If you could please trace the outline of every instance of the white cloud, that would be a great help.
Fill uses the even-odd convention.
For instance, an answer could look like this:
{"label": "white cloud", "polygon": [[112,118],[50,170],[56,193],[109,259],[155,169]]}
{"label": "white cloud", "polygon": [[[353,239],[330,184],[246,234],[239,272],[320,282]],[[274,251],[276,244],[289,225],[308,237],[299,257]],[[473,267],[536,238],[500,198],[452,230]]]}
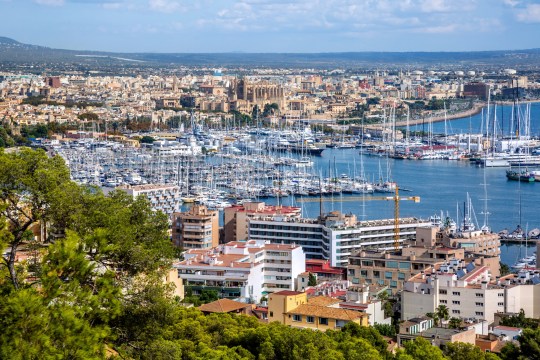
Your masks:
{"label": "white cloud", "polygon": [[422,11],[425,12],[445,12],[450,10],[450,6],[447,2],[446,0],[423,0],[420,6]]}
{"label": "white cloud", "polygon": [[148,4],[149,4],[150,9],[153,10],[168,13],[177,11],[182,9],[182,5],[181,5],[180,1],[170,0],[149,0]]}
{"label": "white cloud", "polygon": [[528,4],[524,9],[520,9],[516,14],[516,17],[518,21],[528,23],[539,23],[540,21],[540,4]]}
{"label": "white cloud", "polygon": [[503,3],[512,7],[514,7],[520,4],[521,2],[518,0],[503,0]]}
{"label": "white cloud", "polygon": [[54,6],[60,6],[64,4],[65,3],[64,0],[35,0],[36,3],[41,5]]}
{"label": "white cloud", "polygon": [[450,24],[446,25],[434,26],[419,28],[415,29],[415,32],[427,33],[432,34],[443,34],[452,33],[458,30],[459,26],[456,24]]}

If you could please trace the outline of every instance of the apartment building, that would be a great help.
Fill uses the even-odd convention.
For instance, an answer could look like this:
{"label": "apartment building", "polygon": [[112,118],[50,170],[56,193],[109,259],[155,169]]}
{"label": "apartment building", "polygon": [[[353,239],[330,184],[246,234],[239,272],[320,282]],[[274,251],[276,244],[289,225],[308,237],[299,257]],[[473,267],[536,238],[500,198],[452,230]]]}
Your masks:
{"label": "apartment building", "polygon": [[480,230],[475,230],[473,231],[463,231],[456,234],[449,234],[445,232],[442,233],[442,244],[446,246],[463,249],[468,253],[477,255],[499,257],[500,253],[500,238],[498,234],[487,232]]}
{"label": "apartment building", "polygon": [[187,212],[173,213],[172,239],[174,244],[185,249],[209,249],[217,246],[219,242],[219,212],[216,210],[209,210],[205,205],[194,205]]}
{"label": "apartment building", "polygon": [[307,294],[302,292],[292,291],[280,291],[270,295],[268,302],[268,322],[277,321],[285,325],[298,328],[304,328],[325,331],[329,329],[333,330],[342,328],[349,322],[354,322],[360,325],[368,326],[368,315],[358,311],[338,308],[341,300],[323,296],[319,296],[308,299]]}
{"label": "apartment building", "polygon": [[419,247],[411,247],[409,248],[403,248],[399,254],[395,254],[387,252],[365,251],[361,251],[356,254],[349,257],[349,263],[347,267],[347,278],[353,284],[376,284],[380,286],[388,286],[394,293],[401,290],[405,281],[413,276],[438,264],[442,264],[446,261],[453,259],[464,259],[464,249],[455,249],[440,247],[430,249]]}
{"label": "apartment building", "polygon": [[505,312],[516,313],[523,309],[527,317],[540,317],[540,277],[537,272],[521,271],[516,275],[512,274],[498,279],[493,277],[487,267],[472,263],[466,264],[461,260],[456,259],[414,276],[404,283],[402,295],[402,319],[406,320],[432,312],[440,305],[447,305],[450,317],[456,317],[464,319],[479,319],[493,322],[495,313]]}
{"label": "apartment building", "polygon": [[194,294],[200,293],[203,289],[214,290],[218,291],[220,297],[233,299],[238,298],[251,302],[259,302],[262,297],[270,293],[283,290],[294,290],[297,276],[305,271],[305,256],[301,246],[272,244],[268,242],[251,240],[246,242],[232,242],[209,249],[189,249],[184,254],[184,260],[175,264],[186,288],[190,288]]}
{"label": "apartment building", "polygon": [[153,210],[161,211],[167,215],[170,221],[174,212],[178,212],[182,204],[181,196],[179,187],[174,185],[144,184],[146,185],[125,185],[117,187],[117,189],[122,190],[135,198],[141,195],[147,197],[151,204]]}
{"label": "apartment building", "polygon": [[[249,239],[269,240],[274,243],[295,244],[303,247],[307,258],[329,260],[332,267],[346,267],[350,255],[360,250],[394,250],[394,219],[358,221],[354,214],[342,214],[337,210],[317,219],[293,218],[283,218],[259,216],[251,218],[249,222]],[[431,224],[429,222],[413,218],[400,218],[399,223],[399,248],[406,241],[412,241],[415,237],[417,227],[424,227]]]}
{"label": "apartment building", "polygon": [[240,205],[234,205],[224,209],[224,242],[244,240],[248,239],[248,223],[250,219],[257,216],[261,216],[273,218],[292,218],[299,219],[301,215],[301,210],[299,207],[266,205],[264,202],[247,202]]}

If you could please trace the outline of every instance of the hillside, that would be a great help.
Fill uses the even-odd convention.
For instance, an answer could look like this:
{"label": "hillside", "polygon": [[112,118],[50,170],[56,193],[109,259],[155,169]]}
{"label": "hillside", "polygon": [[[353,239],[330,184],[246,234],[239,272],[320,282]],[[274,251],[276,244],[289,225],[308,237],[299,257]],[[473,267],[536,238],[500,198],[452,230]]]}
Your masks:
{"label": "hillside", "polygon": [[449,67],[480,67],[484,68],[492,66],[530,67],[540,62],[540,49],[466,52],[352,52],[330,53],[152,53],[117,53],[94,51],[81,51],[58,49],[34,45],[24,44],[6,37],[0,37],[0,63],[108,63],[140,63],[164,65],[207,66],[236,66],[271,67],[313,67],[317,68],[332,67],[353,67],[357,66],[381,68],[394,65],[400,66]]}

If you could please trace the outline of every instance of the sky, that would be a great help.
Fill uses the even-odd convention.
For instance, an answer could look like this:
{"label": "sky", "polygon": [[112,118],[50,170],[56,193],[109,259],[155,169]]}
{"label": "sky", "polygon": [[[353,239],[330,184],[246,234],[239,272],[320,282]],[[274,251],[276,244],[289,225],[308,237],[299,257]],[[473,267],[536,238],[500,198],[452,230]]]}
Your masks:
{"label": "sky", "polygon": [[540,0],[219,0],[0,0],[0,35],[25,43],[65,49],[125,52],[316,52],[378,51],[454,51],[499,50],[540,48]]}

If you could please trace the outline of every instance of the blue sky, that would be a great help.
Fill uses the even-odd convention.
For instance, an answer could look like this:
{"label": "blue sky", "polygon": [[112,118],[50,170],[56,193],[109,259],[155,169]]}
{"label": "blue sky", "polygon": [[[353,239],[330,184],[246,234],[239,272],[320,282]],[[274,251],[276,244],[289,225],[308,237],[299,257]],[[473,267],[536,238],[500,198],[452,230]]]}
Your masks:
{"label": "blue sky", "polygon": [[255,52],[323,52],[346,51],[455,51],[540,48],[540,0],[254,0],[0,0],[0,34],[27,43],[67,49],[131,52],[227,52],[232,51]]}

